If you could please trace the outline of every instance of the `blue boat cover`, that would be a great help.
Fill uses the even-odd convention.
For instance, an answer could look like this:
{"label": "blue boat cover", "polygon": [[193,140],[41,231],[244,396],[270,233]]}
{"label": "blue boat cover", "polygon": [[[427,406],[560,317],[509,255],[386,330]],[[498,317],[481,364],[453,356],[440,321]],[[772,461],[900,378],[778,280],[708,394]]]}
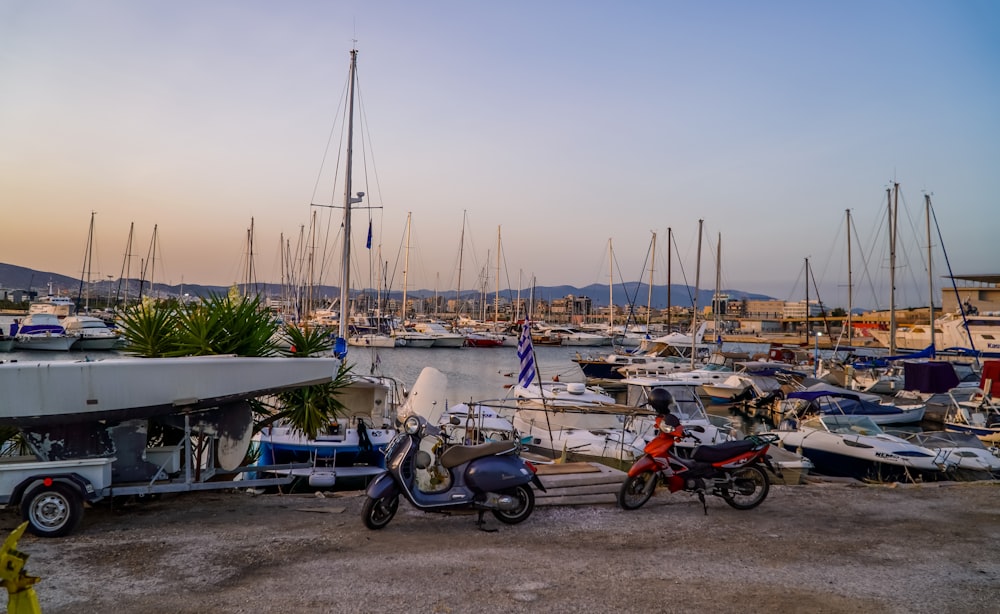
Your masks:
{"label": "blue boat cover", "polygon": [[934,358],[936,354],[935,346],[931,345],[922,350],[907,354],[874,358],[856,362],[852,366],[857,369],[885,368],[892,362],[900,360],[910,360],[928,358]]}
{"label": "blue boat cover", "polygon": [[[810,403],[813,408],[824,414],[831,415],[879,415],[900,414],[903,410],[893,405],[884,405],[880,403],[864,400],[854,394],[831,391],[794,391],[787,395],[787,399],[802,399]],[[824,398],[829,398],[826,403],[820,401]]]}
{"label": "blue boat cover", "polygon": [[959,385],[959,379],[952,364],[947,362],[904,362],[904,389],[926,393],[938,394],[946,392]]}

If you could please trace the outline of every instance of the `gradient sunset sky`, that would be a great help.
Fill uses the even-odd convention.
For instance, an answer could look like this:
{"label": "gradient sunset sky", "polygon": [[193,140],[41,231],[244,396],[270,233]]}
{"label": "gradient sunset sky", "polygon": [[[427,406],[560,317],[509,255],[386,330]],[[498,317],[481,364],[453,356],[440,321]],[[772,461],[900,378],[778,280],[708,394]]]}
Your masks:
{"label": "gradient sunset sky", "polygon": [[[248,227],[254,221],[256,279],[281,282],[281,236],[292,253],[314,242],[323,284],[339,285],[339,211],[309,205],[343,203],[339,144],[350,48],[358,48],[360,110],[356,120],[354,186],[375,209],[354,211],[354,288],[370,284],[382,261],[395,291],[401,290],[407,213],[412,213],[407,287],[454,289],[462,236],[462,289],[495,288],[497,237],[502,237],[501,287],[596,283],[649,279],[651,234],[657,232],[654,283],[666,283],[667,227],[673,230],[672,282],[695,284],[698,220],[704,220],[700,286],[714,288],[716,243],[722,241],[722,285],[790,300],[804,298],[804,259],[808,258],[826,304],[847,305],[846,210],[854,217],[853,264],[856,305],[887,306],[886,187],[900,182],[897,305],[926,305],[927,281],[924,194],[929,192],[954,273],[1000,273],[1000,3],[989,1],[649,2],[535,1],[248,1],[0,0],[0,262],[79,277],[91,214],[96,211],[92,277],[104,279],[121,271],[130,224],[134,224],[133,277],[157,227],[156,282],[227,285],[245,278]],[[933,271],[946,275],[935,228]],[[370,214],[374,233],[373,250],[364,249]],[[307,235],[313,212],[319,225],[313,240]]]}

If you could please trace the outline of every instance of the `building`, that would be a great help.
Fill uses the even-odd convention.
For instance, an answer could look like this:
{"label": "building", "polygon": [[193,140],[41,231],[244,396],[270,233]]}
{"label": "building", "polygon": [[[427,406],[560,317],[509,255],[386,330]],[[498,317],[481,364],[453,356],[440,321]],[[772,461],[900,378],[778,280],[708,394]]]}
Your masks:
{"label": "building", "polygon": [[783,316],[786,319],[803,320],[807,317],[817,317],[823,314],[825,308],[819,301],[809,301],[808,306],[808,313],[807,315],[806,300],[784,303]]}
{"label": "building", "polygon": [[745,317],[750,319],[763,320],[778,320],[784,318],[785,308],[785,302],[778,300],[755,300],[747,299],[746,306]]}
{"label": "building", "polygon": [[981,275],[955,275],[951,277],[955,285],[953,289],[949,283],[942,290],[942,312],[947,313],[957,313],[959,300],[967,314],[972,311],[982,314],[988,312],[1000,312],[1000,274],[983,274]]}

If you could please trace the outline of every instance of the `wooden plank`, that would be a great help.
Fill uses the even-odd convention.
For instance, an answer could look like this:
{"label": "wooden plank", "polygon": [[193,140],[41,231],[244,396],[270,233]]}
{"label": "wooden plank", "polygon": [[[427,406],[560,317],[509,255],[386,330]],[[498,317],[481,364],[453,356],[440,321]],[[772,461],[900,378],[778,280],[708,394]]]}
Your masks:
{"label": "wooden plank", "polygon": [[540,476],[570,474],[579,473],[592,473],[601,471],[602,470],[593,463],[581,462],[571,462],[565,463],[541,464],[536,466],[537,474]]}
{"label": "wooden plank", "polygon": [[535,495],[536,499],[566,496],[601,494],[611,493],[616,495],[620,489],[620,484],[615,483],[613,484],[601,484],[565,487],[561,488],[550,489],[546,492],[536,491]]}

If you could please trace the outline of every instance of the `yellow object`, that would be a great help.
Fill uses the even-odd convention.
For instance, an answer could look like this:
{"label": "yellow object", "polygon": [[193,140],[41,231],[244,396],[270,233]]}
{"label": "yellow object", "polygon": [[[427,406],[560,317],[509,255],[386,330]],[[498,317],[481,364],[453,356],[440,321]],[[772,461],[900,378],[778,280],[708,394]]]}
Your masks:
{"label": "yellow object", "polygon": [[16,549],[17,543],[29,524],[26,520],[9,534],[4,543],[0,552],[0,580],[8,592],[7,614],[42,614],[33,585],[38,582],[40,578],[27,575],[23,568],[28,556]]}

